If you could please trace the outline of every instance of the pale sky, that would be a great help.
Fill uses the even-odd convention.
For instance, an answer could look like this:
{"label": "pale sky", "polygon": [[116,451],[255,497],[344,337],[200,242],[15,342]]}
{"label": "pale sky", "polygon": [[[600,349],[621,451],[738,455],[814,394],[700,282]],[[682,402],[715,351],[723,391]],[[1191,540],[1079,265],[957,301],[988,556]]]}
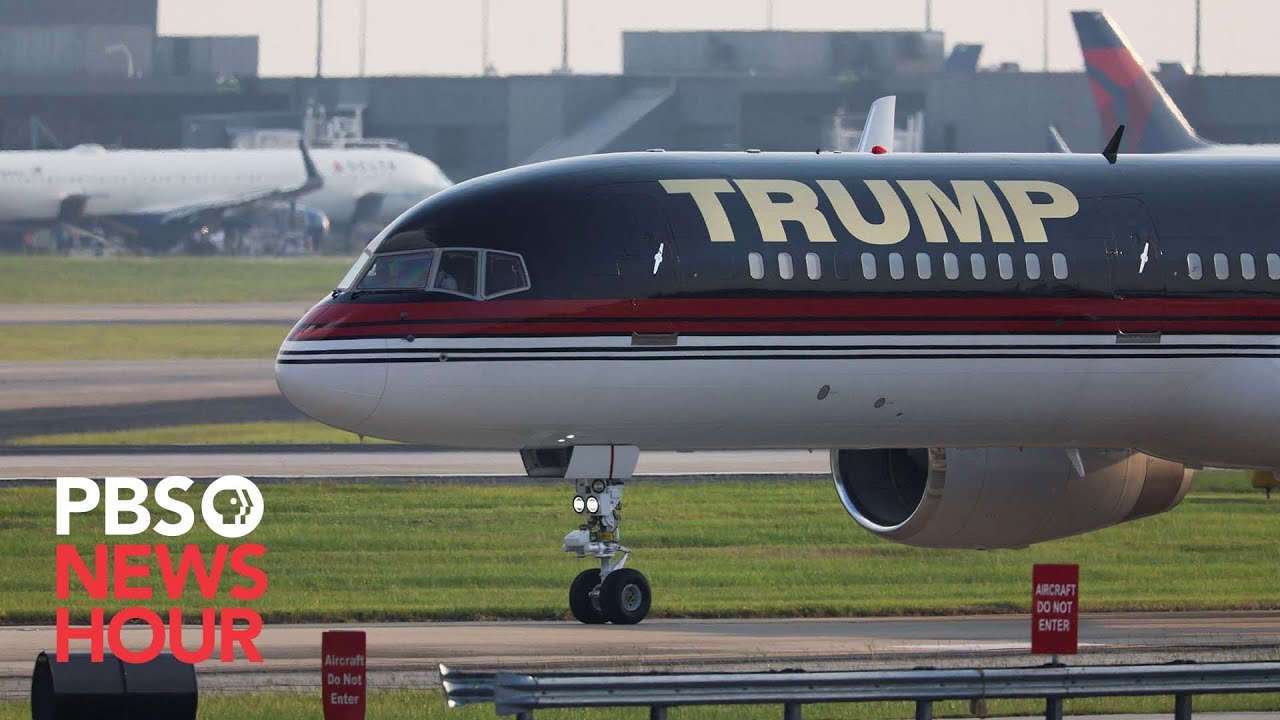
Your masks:
{"label": "pale sky", "polygon": [[[370,75],[475,75],[481,72],[480,0],[366,0],[368,33],[367,68]],[[570,67],[577,73],[618,73],[621,68],[621,31],[627,30],[684,29],[764,29],[767,0],[570,0]],[[255,34],[260,36],[260,70],[263,75],[312,75],[314,70],[316,0],[160,0],[159,31],[166,34]],[[1070,9],[1106,9],[1117,20],[1149,66],[1160,60],[1179,60],[1192,67],[1194,54],[1194,0],[1050,0],[1050,70],[1078,70],[1082,64],[1069,14]],[[984,42],[983,65],[1016,60],[1028,71],[1042,67],[1042,0],[933,0],[933,28],[945,32],[948,49],[956,42]],[[1203,0],[1202,63],[1209,74],[1280,74],[1280,2],[1269,0]],[[540,74],[560,66],[560,0],[491,0],[490,58],[500,74]],[[924,0],[773,0],[775,29],[820,30],[920,29],[924,22]],[[325,75],[355,75],[358,66],[357,31],[360,0],[325,0]]]}

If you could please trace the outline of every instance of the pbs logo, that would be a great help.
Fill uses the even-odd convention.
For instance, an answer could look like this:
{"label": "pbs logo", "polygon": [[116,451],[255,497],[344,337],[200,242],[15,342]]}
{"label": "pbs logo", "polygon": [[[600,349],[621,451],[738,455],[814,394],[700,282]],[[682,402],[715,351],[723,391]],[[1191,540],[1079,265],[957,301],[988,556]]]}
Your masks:
{"label": "pbs logo", "polygon": [[[241,476],[224,476],[211,483],[203,495],[201,503],[201,513],[205,523],[215,533],[225,538],[233,539],[243,537],[256,529],[262,519],[264,508],[263,497],[260,490],[255,483]],[[223,512],[221,507],[224,500],[230,507],[230,512]]]}
{"label": "pbs logo", "polygon": [[[174,496],[174,492],[185,492],[195,485],[191,479],[183,476],[170,476],[155,484],[154,501],[159,508],[177,516],[177,521],[161,520],[152,525],[152,514],[144,504],[149,494],[149,487],[143,480],[131,477],[106,477],[101,487],[91,479],[80,477],[58,477],[57,482],[57,506],[56,529],[58,536],[70,534],[71,515],[88,513],[102,506],[105,512],[103,533],[110,536],[136,535],[151,529],[167,537],[180,537],[191,530],[195,523],[195,513],[187,501]],[[257,485],[245,477],[231,475],[218,478],[205,488],[200,503],[200,515],[210,530],[223,538],[234,539],[245,537],[256,529],[262,520],[264,512],[263,495]]]}

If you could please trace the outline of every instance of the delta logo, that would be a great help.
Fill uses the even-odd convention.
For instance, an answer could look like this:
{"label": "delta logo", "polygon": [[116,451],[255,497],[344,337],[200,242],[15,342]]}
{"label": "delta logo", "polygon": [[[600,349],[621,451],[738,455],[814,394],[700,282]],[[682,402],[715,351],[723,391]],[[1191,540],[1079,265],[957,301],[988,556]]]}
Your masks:
{"label": "delta logo", "polygon": [[[268,588],[268,576],[261,566],[267,548],[253,542],[219,543],[214,546],[123,543],[99,543],[83,554],[76,545],[62,542],[56,546],[56,593],[61,606],[56,609],[56,660],[66,662],[72,641],[88,641],[93,662],[103,661],[105,644],[123,663],[144,663],[167,651],[183,663],[200,663],[216,656],[221,663],[233,662],[238,654],[251,662],[263,662],[254,642],[263,629],[259,612],[239,605],[261,598]],[[195,528],[197,511],[187,499],[197,499],[200,519],[211,532],[224,540],[243,541],[259,526],[265,513],[262,492],[252,481],[240,476],[223,476],[199,490],[190,478],[171,475],[152,486],[134,477],[105,477],[101,483],[86,477],[58,477],[56,492],[56,534],[60,538],[71,536],[73,523],[84,532],[89,518],[100,514],[101,533],[109,538],[129,538],[151,531],[167,538],[181,539]],[[125,607],[106,617],[106,601],[162,603],[164,599],[179,601],[197,594],[205,607],[195,610],[172,607],[162,613],[143,605]],[[94,602],[88,626],[73,627],[67,601],[81,592]],[[124,629],[128,626],[147,628],[150,635],[144,647],[125,644]],[[183,629],[199,628],[199,644],[184,645]],[[158,511],[147,508],[149,497]]]}

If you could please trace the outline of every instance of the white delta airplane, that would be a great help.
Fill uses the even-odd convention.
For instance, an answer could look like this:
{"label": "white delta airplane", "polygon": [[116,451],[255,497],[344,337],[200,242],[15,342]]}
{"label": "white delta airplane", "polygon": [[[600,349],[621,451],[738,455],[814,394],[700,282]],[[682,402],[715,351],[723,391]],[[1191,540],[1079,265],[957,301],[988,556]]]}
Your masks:
{"label": "white delta airplane", "polygon": [[159,250],[180,232],[224,220],[236,212],[265,201],[305,199],[307,205],[319,210],[336,223],[388,222],[418,201],[453,184],[435,164],[422,156],[394,148],[308,149],[300,143],[299,150],[261,149],[107,150],[97,145],[82,145],[66,150],[0,152],[0,225],[15,227],[101,222],[124,227],[128,233],[138,236],[144,246]]}

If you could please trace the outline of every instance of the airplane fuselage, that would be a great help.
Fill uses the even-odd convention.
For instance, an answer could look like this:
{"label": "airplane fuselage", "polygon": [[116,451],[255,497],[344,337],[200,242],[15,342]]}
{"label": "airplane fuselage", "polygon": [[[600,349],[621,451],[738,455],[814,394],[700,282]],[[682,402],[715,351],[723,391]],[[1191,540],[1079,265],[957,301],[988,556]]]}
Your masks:
{"label": "airplane fuselage", "polygon": [[[57,219],[66,199],[83,195],[85,217],[106,217],[163,215],[172,208],[210,203],[256,192],[301,184],[306,175],[300,155],[295,149],[207,150],[104,150],[92,145],[61,151],[20,151],[0,153],[0,223],[49,221]],[[318,190],[304,196],[300,202],[320,209],[335,222],[345,222],[353,216],[359,199],[370,194],[383,196],[379,217],[388,221],[422,198],[448,186],[449,181],[429,159],[394,149],[315,149],[310,151],[325,184]]]}
{"label": "airplane fuselage", "polygon": [[[640,154],[575,159],[511,170],[458,185],[421,203],[382,232],[336,293],[302,318],[280,350],[276,370],[281,390],[299,408],[323,422],[367,435],[440,445],[502,449],[619,444],[648,449],[978,447],[1126,447],[1187,463],[1280,468],[1280,217],[1280,158],[1206,155],[1123,157],[1113,166],[1100,156],[1026,155]],[[396,257],[420,274],[397,276]]]}

